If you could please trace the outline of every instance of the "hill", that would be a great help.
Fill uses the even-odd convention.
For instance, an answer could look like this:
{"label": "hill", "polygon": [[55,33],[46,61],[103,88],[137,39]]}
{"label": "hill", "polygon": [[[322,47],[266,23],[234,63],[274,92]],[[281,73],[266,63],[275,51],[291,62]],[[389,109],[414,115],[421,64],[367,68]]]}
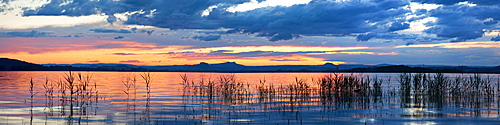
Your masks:
{"label": "hill", "polygon": [[403,65],[392,65],[390,66],[385,66],[364,68],[356,68],[348,70],[346,70],[344,71],[351,72],[428,72],[426,73],[433,72],[437,72],[436,70],[427,68],[417,67],[411,67]]}
{"label": "hill", "polygon": [[44,66],[27,62],[14,59],[4,58],[0,58],[0,71],[29,71],[44,70],[45,68]]}

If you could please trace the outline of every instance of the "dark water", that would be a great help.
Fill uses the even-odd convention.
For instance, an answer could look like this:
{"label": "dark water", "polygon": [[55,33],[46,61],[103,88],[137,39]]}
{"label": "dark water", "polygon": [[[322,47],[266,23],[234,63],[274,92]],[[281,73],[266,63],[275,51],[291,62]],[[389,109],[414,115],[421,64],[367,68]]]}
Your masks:
{"label": "dark water", "polygon": [[[432,83],[444,83],[436,79],[434,74],[429,74],[423,85],[414,83],[407,85],[402,84],[401,74],[391,73],[351,74],[336,74],[356,78],[364,78],[359,80],[370,80],[367,88],[354,87],[335,90],[325,94],[318,81],[326,75],[333,75],[328,73],[237,73],[233,74],[221,73],[171,73],[157,72],[149,73],[123,72],[73,72],[69,78],[69,72],[0,72],[0,124],[270,124],[418,124],[499,124],[500,104],[497,74],[481,74],[476,77],[472,74],[444,74],[444,79],[448,81],[444,89],[433,89],[437,87],[444,87]],[[375,78],[383,83],[378,91],[374,85]],[[187,76],[187,83],[180,76]],[[73,80],[72,86],[67,82]]]}

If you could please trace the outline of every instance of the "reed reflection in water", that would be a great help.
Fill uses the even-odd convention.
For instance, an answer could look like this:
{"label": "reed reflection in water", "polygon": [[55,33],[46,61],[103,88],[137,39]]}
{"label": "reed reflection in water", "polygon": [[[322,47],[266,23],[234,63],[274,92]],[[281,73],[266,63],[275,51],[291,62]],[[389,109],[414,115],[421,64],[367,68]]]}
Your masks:
{"label": "reed reflection in water", "polygon": [[[13,91],[28,91],[28,94],[20,94],[8,96],[0,96],[1,123],[24,124],[117,124],[121,123],[130,124],[264,124],[269,123],[286,124],[416,124],[495,123],[499,121],[500,89],[498,75],[472,74],[413,73],[391,74],[380,74],[324,73],[291,75],[286,73],[276,74],[271,73],[267,74],[183,73],[152,73],[68,72],[60,79],[37,75],[36,76],[22,75],[26,84]],[[101,74],[112,75],[117,75],[112,78],[105,77]],[[0,93],[16,93],[4,89]],[[286,79],[281,77],[288,74]],[[0,74],[0,81],[4,78]]]}

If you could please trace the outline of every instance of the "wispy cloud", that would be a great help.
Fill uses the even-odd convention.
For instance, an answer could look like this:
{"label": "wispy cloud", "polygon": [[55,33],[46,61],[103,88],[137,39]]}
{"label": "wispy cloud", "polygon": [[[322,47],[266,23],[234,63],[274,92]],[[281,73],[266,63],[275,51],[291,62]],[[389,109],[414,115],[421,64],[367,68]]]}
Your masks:
{"label": "wispy cloud", "polygon": [[121,63],[144,63],[142,61],[136,60],[126,60],[122,61],[118,61]]}
{"label": "wispy cloud", "polygon": [[452,48],[456,49],[475,48],[500,48],[500,42],[482,41],[479,41],[475,42],[463,42],[447,43],[429,44],[407,45],[409,46],[396,46],[396,48],[402,48],[414,47],[418,47],[437,48]]}
{"label": "wispy cloud", "polygon": [[[153,43],[142,43],[134,41],[124,41],[102,40],[95,39],[79,38],[47,37],[27,38],[9,37],[5,37],[0,39],[0,53],[5,53],[9,52],[13,53],[17,52],[38,53],[54,52],[73,51],[85,50],[108,49],[137,50],[146,50],[168,48],[187,48],[184,46],[159,46]],[[17,42],[11,42],[15,40]]]}
{"label": "wispy cloud", "polygon": [[194,39],[204,41],[213,41],[218,40],[222,37],[219,35],[209,35],[207,36],[197,36],[191,37]]}
{"label": "wispy cloud", "polygon": [[120,30],[112,29],[106,29],[102,28],[98,28],[96,29],[91,29],[88,31],[92,31],[96,33],[132,33],[132,31],[124,29],[118,29]]}
{"label": "wispy cloud", "polygon": [[86,62],[93,63],[99,63],[101,61],[97,60],[90,60],[92,61],[88,61]]}
{"label": "wispy cloud", "polygon": [[113,53],[113,55],[136,55],[138,54],[132,53]]}
{"label": "wispy cloud", "polygon": [[118,37],[114,37],[114,39],[124,39],[126,37],[122,36],[116,36]]}
{"label": "wispy cloud", "polygon": [[296,58],[294,59],[272,59],[269,61],[308,61],[305,59]]}
{"label": "wispy cloud", "polygon": [[20,31],[4,32],[0,32],[0,37],[53,37],[57,36],[52,34],[54,33],[48,32],[42,32],[34,30],[30,31],[24,31],[26,32]]}

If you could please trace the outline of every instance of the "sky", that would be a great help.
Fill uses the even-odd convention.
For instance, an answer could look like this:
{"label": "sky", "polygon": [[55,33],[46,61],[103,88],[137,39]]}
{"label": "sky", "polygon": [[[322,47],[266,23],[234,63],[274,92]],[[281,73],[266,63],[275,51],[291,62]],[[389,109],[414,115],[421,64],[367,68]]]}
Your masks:
{"label": "sky", "polygon": [[0,57],[16,59],[39,64],[85,64],[112,63],[142,65],[190,65],[204,62],[212,64],[216,63],[233,62],[249,66],[274,65],[321,65],[326,63],[341,64],[443,65],[468,66],[500,66],[500,1],[494,0],[181,0],[0,0]]}

